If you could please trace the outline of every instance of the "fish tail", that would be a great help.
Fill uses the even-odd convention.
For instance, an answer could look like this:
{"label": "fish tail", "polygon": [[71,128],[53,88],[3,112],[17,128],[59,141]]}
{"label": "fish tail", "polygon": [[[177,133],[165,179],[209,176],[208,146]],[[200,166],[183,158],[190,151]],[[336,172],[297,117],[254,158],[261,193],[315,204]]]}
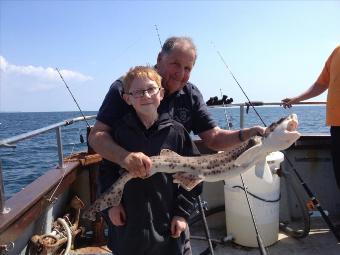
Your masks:
{"label": "fish tail", "polygon": [[82,218],[88,219],[92,221],[95,221],[96,217],[96,213],[97,213],[106,209],[110,207],[117,206],[120,204],[125,184],[131,179],[133,178],[133,176],[127,172],[124,172],[112,186],[106,191],[102,194],[101,194],[99,198],[95,200],[95,202],[83,213]]}

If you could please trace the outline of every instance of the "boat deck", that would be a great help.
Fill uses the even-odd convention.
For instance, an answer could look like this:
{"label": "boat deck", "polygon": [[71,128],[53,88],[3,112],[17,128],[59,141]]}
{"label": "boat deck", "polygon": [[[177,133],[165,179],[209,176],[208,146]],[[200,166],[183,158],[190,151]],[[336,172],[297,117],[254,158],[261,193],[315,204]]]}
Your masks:
{"label": "boat deck", "polygon": [[[309,234],[307,237],[299,239],[294,238],[280,232],[276,243],[266,248],[268,253],[272,255],[314,255],[322,254],[333,255],[340,255],[340,242],[339,244],[331,231],[328,228],[322,218],[318,217],[319,218],[311,218],[311,229]],[[256,255],[260,254],[259,248],[252,248],[241,246],[232,242],[228,242],[224,244],[217,244],[214,250],[214,255],[226,255],[230,254],[237,255]],[[208,248],[208,244],[206,240],[192,240],[193,254],[198,255]],[[224,237],[226,231],[225,231],[224,227],[218,227],[210,228],[211,237],[219,240]],[[205,236],[202,227],[190,228],[193,235]],[[340,223],[340,218],[339,221],[333,222],[333,224]]]}
{"label": "boat deck", "polygon": [[[309,234],[306,238],[297,239],[280,232],[276,243],[266,248],[268,255],[317,255],[321,254],[334,255],[340,255],[340,244],[329,230],[322,218],[315,218],[317,217],[311,219],[311,229]],[[216,244],[214,251],[215,255],[257,255],[261,253],[258,248],[252,248],[241,246],[230,241],[223,244]],[[110,250],[105,246],[99,247],[88,247],[75,250],[69,254],[81,254],[111,254]],[[191,240],[193,255],[199,255],[208,248],[208,244],[206,240],[199,240],[195,238]],[[218,227],[210,227],[211,238],[214,239],[220,240],[226,235],[225,226],[220,226]],[[199,238],[205,238],[202,225],[199,225],[191,227],[191,234]],[[340,218],[339,220],[332,224],[336,224],[340,223]]]}

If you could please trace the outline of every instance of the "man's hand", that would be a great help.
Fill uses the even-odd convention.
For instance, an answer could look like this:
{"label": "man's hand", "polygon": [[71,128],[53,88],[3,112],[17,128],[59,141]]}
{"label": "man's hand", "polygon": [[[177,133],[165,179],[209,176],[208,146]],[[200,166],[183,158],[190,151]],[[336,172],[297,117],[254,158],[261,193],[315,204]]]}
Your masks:
{"label": "man's hand", "polygon": [[187,223],[185,219],[181,217],[177,216],[174,216],[171,222],[171,236],[174,238],[178,238],[183,231],[187,228]]}
{"label": "man's hand", "polygon": [[257,136],[255,135],[259,136],[263,136],[265,133],[266,128],[261,126],[255,126],[251,128],[250,129],[250,137]]}
{"label": "man's hand", "polygon": [[109,217],[113,225],[118,226],[123,226],[125,223],[126,218],[126,214],[124,209],[122,205],[122,204],[117,205],[119,206],[114,206],[109,209],[108,212]]}
{"label": "man's hand", "polygon": [[129,152],[126,157],[124,157],[120,165],[129,172],[135,177],[145,178],[149,176],[151,172],[151,168],[152,164],[151,159],[143,153],[141,152]]}
{"label": "man's hand", "polygon": [[282,105],[284,108],[291,108],[293,103],[295,103],[294,99],[290,98],[286,98],[282,100],[281,99]]}

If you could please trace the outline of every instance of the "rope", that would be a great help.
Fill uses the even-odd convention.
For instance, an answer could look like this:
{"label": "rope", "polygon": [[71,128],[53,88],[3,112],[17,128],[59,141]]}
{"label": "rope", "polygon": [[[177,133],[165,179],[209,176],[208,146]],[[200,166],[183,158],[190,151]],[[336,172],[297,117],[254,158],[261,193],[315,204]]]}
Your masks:
{"label": "rope", "polygon": [[56,187],[53,191],[50,197],[50,198],[47,199],[48,202],[52,202],[52,199],[55,193],[59,187],[62,182],[64,178],[66,173],[65,168],[62,168],[63,173],[61,178]]}
{"label": "rope", "polygon": [[59,223],[63,226],[66,232],[67,238],[67,244],[66,249],[64,253],[64,255],[68,255],[71,249],[72,239],[72,234],[70,228],[64,219],[60,218],[57,219],[58,223]]}

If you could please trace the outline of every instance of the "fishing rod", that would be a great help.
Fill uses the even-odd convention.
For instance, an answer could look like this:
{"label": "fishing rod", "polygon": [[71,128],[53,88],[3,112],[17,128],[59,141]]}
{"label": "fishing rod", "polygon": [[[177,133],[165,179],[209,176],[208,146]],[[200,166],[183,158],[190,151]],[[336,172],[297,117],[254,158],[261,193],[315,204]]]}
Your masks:
{"label": "fishing rod", "polygon": [[80,112],[86,123],[88,128],[90,128],[90,126],[86,119],[86,118],[84,114],[76,100],[71,91],[69,87],[65,81],[61,73],[58,68],[55,68],[59,74],[62,80],[69,92],[77,106]]}
{"label": "fishing rod", "polygon": [[256,234],[257,240],[259,247],[261,255],[266,255],[267,253],[267,252],[264,245],[263,241],[259,233],[255,219],[253,215],[254,215],[250,203],[248,192],[248,188],[245,184],[242,174],[240,174],[241,181],[245,192],[246,198],[246,199],[250,212]]}
{"label": "fishing rod", "polygon": [[[72,93],[69,87],[65,81],[61,73],[58,68],[55,68],[59,75],[66,87],[72,97],[78,108],[83,118],[86,123],[88,129],[90,129],[91,128],[84,114],[75,98]],[[84,139],[82,134],[80,132],[80,142],[83,143],[84,143]]]}
{"label": "fishing rod", "polygon": [[[266,255],[269,253],[267,252],[260,234],[258,230],[257,225],[249,199],[248,195],[248,191],[245,184],[245,183],[241,173],[240,175],[241,181],[243,186],[246,198],[246,199],[250,213],[256,235],[256,237],[258,245],[261,255]],[[248,97],[242,87],[239,83],[234,75],[231,71],[220,52],[214,47],[216,49],[217,53],[229,72],[235,81],[238,85],[241,90],[246,97],[248,101],[251,105],[254,110],[261,120],[264,125],[266,126],[264,122],[254,107],[251,103]],[[212,42],[213,46],[215,45]]]}
{"label": "fishing rod", "polygon": [[[292,163],[287,156],[283,151],[284,156],[288,163],[291,168],[299,180],[304,189],[310,198],[313,204],[318,210],[326,223],[336,238],[339,244],[340,240],[340,235],[336,230],[334,224],[332,223],[317,199],[316,198],[314,194],[303,180],[301,176],[293,165]],[[247,99],[249,104],[254,110],[256,114],[259,118],[265,127],[267,127],[266,123],[263,120],[260,115],[255,108],[253,104],[249,99],[247,95],[238,81],[226,63],[223,57],[219,51],[217,49],[217,53],[221,59],[227,69],[241,90],[244,95]]]}
{"label": "fishing rod", "polygon": [[254,106],[251,102],[247,95],[240,84],[237,80],[236,78],[225,61],[223,57],[219,51],[217,50],[216,50],[221,60],[231,75],[234,80],[237,84],[246,98],[247,98],[248,102],[255,112],[265,127],[267,127],[267,126],[257,111]]}
{"label": "fishing rod", "polygon": [[340,235],[337,231],[334,225],[331,221],[330,219],[325,212],[320,203],[308,186],[303,180],[301,176],[291,162],[287,156],[286,153],[283,152],[285,158],[290,166],[297,177],[300,183],[303,187],[311,200],[313,204],[318,210],[326,223],[336,238],[338,242],[339,244],[340,242]]}
{"label": "fishing rod", "polygon": [[[251,207],[249,198],[248,193],[248,188],[245,183],[244,178],[243,180],[242,174],[240,174],[241,182],[242,182],[243,190],[246,196],[246,199],[250,214],[254,227],[257,242],[261,255],[266,255],[268,254],[264,245],[263,241],[259,232],[257,226],[253,211],[252,207]],[[225,115],[226,119],[228,127],[229,127],[227,116],[225,113]],[[226,108],[223,104],[223,108],[225,109]]]}
{"label": "fishing rod", "polygon": [[[210,234],[209,228],[207,222],[204,209],[203,206],[203,201],[202,201],[200,196],[198,196],[198,198],[196,200],[198,204],[199,212],[201,214],[204,228],[204,230],[207,242],[208,242],[208,248],[199,255],[207,255],[209,254],[214,255],[214,248]],[[158,30],[158,28],[156,24],[155,23],[155,27],[160,45],[162,51],[162,44]]]}

